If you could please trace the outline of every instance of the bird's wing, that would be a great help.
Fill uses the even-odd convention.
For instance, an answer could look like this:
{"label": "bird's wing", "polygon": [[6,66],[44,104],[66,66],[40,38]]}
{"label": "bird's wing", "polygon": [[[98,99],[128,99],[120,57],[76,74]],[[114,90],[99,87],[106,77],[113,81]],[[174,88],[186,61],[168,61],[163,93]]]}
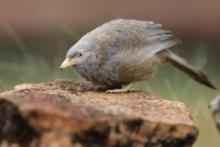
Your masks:
{"label": "bird's wing", "polygon": [[93,31],[94,32],[99,32],[99,36],[98,34],[99,39],[103,41],[106,46],[107,49],[110,54],[117,54],[118,51],[129,50],[144,48],[146,49],[148,54],[154,54],[162,50],[167,49],[180,43],[180,40],[175,37],[172,33],[171,31],[163,29],[161,24],[157,24],[151,21],[127,20],[129,19],[116,19],[102,25]]}
{"label": "bird's wing", "polygon": [[165,49],[171,48],[172,47],[180,43],[181,43],[181,41],[173,35],[173,33],[169,30],[167,30],[163,29],[161,24],[156,24],[152,22],[151,26],[150,24],[146,32],[147,37],[147,41],[146,48],[147,49],[149,54],[153,54],[152,55],[161,51]]}

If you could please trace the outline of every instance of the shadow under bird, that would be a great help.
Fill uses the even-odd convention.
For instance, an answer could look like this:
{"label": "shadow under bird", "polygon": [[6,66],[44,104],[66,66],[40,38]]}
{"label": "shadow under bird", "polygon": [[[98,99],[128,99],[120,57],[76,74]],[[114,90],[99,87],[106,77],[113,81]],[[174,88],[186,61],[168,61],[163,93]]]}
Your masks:
{"label": "shadow under bird", "polygon": [[133,82],[147,80],[153,77],[158,68],[162,64],[169,63],[180,70],[184,72],[196,81],[213,89],[215,89],[215,87],[209,80],[206,75],[172,52],[172,51],[168,49],[182,42],[174,36],[170,30],[163,29],[161,24],[154,23],[153,21],[145,21],[125,19],[115,19],[100,26],[83,36],[76,44],[71,47],[67,53],[66,58],[59,68],[63,69],[69,67],[71,67],[79,73],[85,78],[102,89],[108,92],[120,92],[129,91],[128,85]]}

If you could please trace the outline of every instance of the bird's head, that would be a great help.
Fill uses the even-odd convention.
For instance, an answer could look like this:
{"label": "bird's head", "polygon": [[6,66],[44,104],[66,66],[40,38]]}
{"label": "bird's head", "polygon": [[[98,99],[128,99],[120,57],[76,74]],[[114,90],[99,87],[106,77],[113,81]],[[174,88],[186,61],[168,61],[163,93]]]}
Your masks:
{"label": "bird's head", "polygon": [[69,67],[75,67],[73,66],[78,65],[89,62],[92,62],[92,60],[95,60],[95,51],[97,47],[94,43],[89,40],[85,38],[82,38],[82,39],[69,49],[69,50],[66,55],[66,58],[60,66],[60,68],[61,70]]}

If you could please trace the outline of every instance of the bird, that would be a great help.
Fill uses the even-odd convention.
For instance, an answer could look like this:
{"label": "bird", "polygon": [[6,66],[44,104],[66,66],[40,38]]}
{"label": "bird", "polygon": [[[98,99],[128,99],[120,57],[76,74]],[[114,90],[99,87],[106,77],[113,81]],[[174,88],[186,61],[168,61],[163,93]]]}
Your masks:
{"label": "bird", "polygon": [[210,111],[211,109],[213,119],[218,130],[220,133],[220,95],[217,95],[211,102],[209,105]]}
{"label": "bird", "polygon": [[64,60],[60,66],[60,69],[71,67],[87,80],[93,83],[92,84],[109,93],[114,93],[127,92],[132,89],[130,85],[135,82],[148,80],[153,77],[160,66],[168,63],[179,69],[198,82],[212,89],[216,89],[216,87],[212,84],[208,78],[203,72],[189,64],[186,60],[173,53],[170,49],[171,48],[181,43],[181,40],[176,37],[170,30],[166,29],[160,24],[153,21],[148,21],[132,19],[127,19],[117,18],[119,19],[114,19],[99,26],[93,30],[87,33],[69,49]]}

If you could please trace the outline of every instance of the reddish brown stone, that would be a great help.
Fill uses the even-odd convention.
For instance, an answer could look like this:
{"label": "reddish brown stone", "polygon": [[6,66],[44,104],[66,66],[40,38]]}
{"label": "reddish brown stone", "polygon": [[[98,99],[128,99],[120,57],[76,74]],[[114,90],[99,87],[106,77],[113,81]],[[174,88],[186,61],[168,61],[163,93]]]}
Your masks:
{"label": "reddish brown stone", "polygon": [[102,92],[88,91],[91,85],[87,84],[77,84],[67,80],[36,84],[24,84],[16,86],[14,90],[0,94],[0,142],[2,146],[8,146],[12,144],[23,146],[38,146],[42,147],[47,146],[60,146],[64,147],[77,146],[145,146],[159,147],[164,146],[172,147],[191,146],[195,140],[198,134],[198,129],[194,126],[190,113],[183,103],[165,100],[159,98],[145,92],[136,92],[117,94],[106,94]]}

